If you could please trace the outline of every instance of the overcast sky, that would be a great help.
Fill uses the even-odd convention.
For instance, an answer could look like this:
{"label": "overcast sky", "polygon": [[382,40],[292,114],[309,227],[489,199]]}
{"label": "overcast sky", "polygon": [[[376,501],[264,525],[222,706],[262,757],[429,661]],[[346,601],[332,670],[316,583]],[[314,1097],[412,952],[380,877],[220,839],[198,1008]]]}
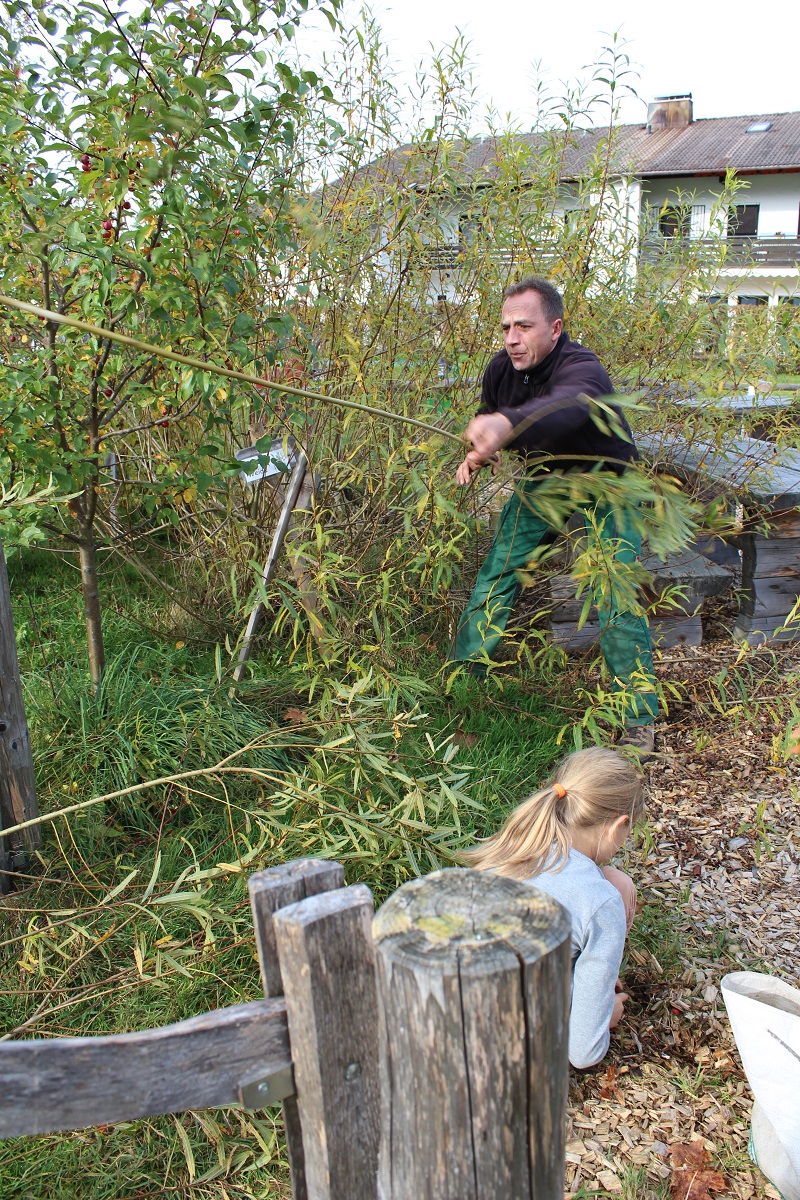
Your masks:
{"label": "overcast sky", "polygon": [[[452,40],[458,29],[470,38],[477,86],[484,105],[492,102],[501,115],[512,113],[523,128],[531,125],[531,88],[536,60],[552,82],[586,77],[585,64],[595,61],[610,32],[620,32],[639,77],[632,80],[641,99],[625,100],[621,119],[633,122],[645,119],[647,100],[657,95],[693,92],[695,118],[800,110],[800,60],[798,54],[800,7],[796,0],[773,0],[760,6],[733,0],[723,5],[698,2],[644,4],[644,0],[571,0],[567,3],[495,2],[486,0],[375,0],[372,7],[382,26],[396,72],[413,73],[414,64],[429,53],[430,43],[439,48]],[[332,47],[329,34],[304,31],[301,44],[309,58],[318,57],[322,46]],[[348,0],[347,15],[355,21],[361,5]]]}

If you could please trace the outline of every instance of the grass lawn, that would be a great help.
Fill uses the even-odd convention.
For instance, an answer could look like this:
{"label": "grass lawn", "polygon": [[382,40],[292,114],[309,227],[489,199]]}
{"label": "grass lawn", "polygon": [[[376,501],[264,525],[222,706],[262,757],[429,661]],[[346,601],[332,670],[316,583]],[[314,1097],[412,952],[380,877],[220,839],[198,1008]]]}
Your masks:
{"label": "grass lawn", "polygon": [[[9,559],[9,573],[41,811],[45,812],[162,776],[212,765],[244,746],[253,746],[239,761],[261,773],[234,778],[223,787],[211,776],[190,786],[180,781],[99,804],[45,826],[42,849],[26,886],[5,898],[0,1003],[4,1030],[17,1036],[89,1035],[147,1028],[260,996],[260,985],[246,893],[247,872],[304,854],[337,858],[344,863],[348,881],[369,883],[379,901],[406,878],[449,863],[458,847],[496,826],[504,813],[542,778],[560,752],[555,737],[568,716],[551,684],[529,673],[498,687],[460,679],[447,695],[439,680],[440,651],[407,646],[408,671],[398,688],[386,688],[379,673],[323,681],[291,657],[287,645],[264,645],[252,678],[235,701],[228,700],[227,651],[126,568],[109,563],[100,571],[108,670],[97,698],[89,683],[77,573],[70,562],[40,550]],[[288,1196],[280,1123],[271,1110],[254,1116],[234,1109],[141,1121],[71,1134],[5,1142],[0,1148],[0,1196],[59,1200],[190,1195],[210,1198]]]}
{"label": "grass lawn", "polygon": [[[47,825],[37,867],[21,889],[4,899],[1,1002],[4,1031],[14,1037],[119,1032],[156,1026],[261,994],[245,881],[248,871],[306,854],[342,860],[348,881],[369,883],[378,902],[408,877],[451,862],[458,848],[496,827],[508,809],[538,783],[560,754],[558,731],[575,717],[559,691],[587,681],[577,670],[562,678],[515,667],[499,684],[460,679],[446,692],[437,673],[445,646],[417,633],[394,653],[404,672],[346,668],[330,679],[282,643],[266,638],[241,697],[230,702],[225,674],[229,657],[202,623],[193,623],[122,568],[102,569],[108,670],[98,698],[89,685],[76,575],[69,564],[37,551],[9,564],[41,809],[46,811],[168,774],[206,767],[244,746],[244,773],[222,786],[212,773],[191,785],[179,780],[87,808]],[[762,969],[795,981],[800,948],[795,924],[800,765],[781,756],[787,720],[797,720],[797,651],[740,653],[727,641],[701,647],[657,655],[657,676],[676,688],[655,761],[648,767],[649,819],[621,856],[639,888],[640,904],[622,967],[629,1002],[606,1061],[588,1072],[572,1072],[567,1127],[567,1191],[576,1197],[620,1196],[622,1200],[665,1200],[670,1186],[670,1146],[701,1138],[739,1200],[772,1196],[747,1156],[750,1099],[720,998],[720,979],[731,969]],[[231,1107],[0,1144],[0,1200],[127,1200],[173,1196],[288,1200],[290,1186],[277,1110],[251,1114]]]}

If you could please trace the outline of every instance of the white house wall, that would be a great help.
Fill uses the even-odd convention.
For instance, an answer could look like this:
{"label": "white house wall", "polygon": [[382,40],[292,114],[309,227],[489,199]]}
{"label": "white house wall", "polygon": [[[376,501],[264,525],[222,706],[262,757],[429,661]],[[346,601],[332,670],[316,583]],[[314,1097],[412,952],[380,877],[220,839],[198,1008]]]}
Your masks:
{"label": "white house wall", "polygon": [[[757,235],[763,237],[785,236],[794,238],[798,236],[798,218],[800,211],[800,171],[784,174],[740,176],[742,185],[736,195],[735,204],[758,204],[760,208]],[[706,177],[651,178],[642,181],[642,202],[661,208],[666,203],[674,203],[679,193],[685,201],[691,195],[694,203],[706,205],[706,219],[723,191],[723,185],[717,180]]]}
{"label": "white house wall", "polygon": [[[770,238],[781,236],[794,239],[798,237],[798,224],[800,209],[800,172],[788,172],[784,174],[740,176],[742,185],[736,194],[734,204],[759,204],[757,237]],[[692,237],[711,232],[712,213],[719,204],[724,185],[717,179],[681,176],[643,179],[642,184],[642,213],[646,223],[648,211],[659,210],[666,204],[674,204],[680,196],[683,203],[692,203]],[[800,272],[797,267],[776,265],[770,266],[728,267],[720,273],[719,288],[728,298],[728,302],[735,304],[740,296],[763,296],[772,304],[777,304],[784,297],[800,294]],[[719,211],[719,228],[722,233],[727,227],[727,214]],[[704,210],[701,214],[696,211],[701,205]]]}
{"label": "white house wall", "polygon": [[[635,278],[637,267],[636,236],[640,229],[647,229],[648,215],[680,200],[692,206],[690,237],[700,237],[715,232],[724,233],[727,227],[727,211],[719,205],[724,186],[718,177],[674,177],[611,180],[600,214],[601,241],[612,255],[624,246],[629,277]],[[759,205],[758,237],[773,238],[779,235],[797,239],[800,204],[800,172],[744,176],[734,203]],[[783,296],[800,294],[800,273],[795,266],[728,267],[720,274],[719,291],[734,298],[739,295],[765,296],[775,304]],[[440,199],[425,216],[420,229],[423,241],[432,245],[457,246],[461,237],[460,221],[475,199],[467,193]],[[458,268],[432,268],[429,291],[432,299],[443,296],[452,301],[458,300],[463,287]],[[562,222],[567,212],[579,206],[581,200],[567,184],[555,200],[552,217],[557,224]],[[598,246],[597,270],[602,273],[602,247]]]}

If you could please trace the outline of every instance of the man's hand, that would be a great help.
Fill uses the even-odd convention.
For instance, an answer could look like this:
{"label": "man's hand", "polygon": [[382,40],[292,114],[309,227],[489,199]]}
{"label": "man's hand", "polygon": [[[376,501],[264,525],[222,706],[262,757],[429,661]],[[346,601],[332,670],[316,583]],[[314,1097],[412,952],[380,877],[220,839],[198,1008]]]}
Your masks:
{"label": "man's hand", "polygon": [[473,450],[469,450],[463,462],[459,466],[456,473],[456,481],[463,486],[470,483],[472,476],[486,464],[491,463],[491,475],[496,475],[501,462],[501,456],[499,452],[494,455],[487,461]]}
{"label": "man's hand", "polygon": [[489,461],[493,462],[493,473],[495,473],[499,462],[498,452],[513,430],[512,422],[500,413],[492,413],[476,416],[467,427],[465,438],[472,443],[472,448],[467,454],[457,470],[456,481],[463,486],[469,483],[475,473]]}

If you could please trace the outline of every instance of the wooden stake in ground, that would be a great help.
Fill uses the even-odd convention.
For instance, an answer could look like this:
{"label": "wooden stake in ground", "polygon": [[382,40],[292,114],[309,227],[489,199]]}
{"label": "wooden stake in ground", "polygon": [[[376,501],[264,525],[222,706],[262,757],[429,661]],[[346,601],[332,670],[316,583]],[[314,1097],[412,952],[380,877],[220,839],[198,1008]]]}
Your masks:
{"label": "wooden stake in ground", "polygon": [[[295,526],[295,514],[309,511],[314,490],[314,476],[309,470],[305,453],[298,449],[295,464],[288,482],[267,559],[261,574],[260,583],[265,590],[273,578],[282,548],[286,543],[287,553],[301,603],[308,617],[312,634],[324,652],[324,630],[318,614],[318,602],[305,560],[294,547],[299,531]],[[233,676],[233,683],[228,696],[232,699],[253,651],[255,638],[265,610],[262,600],[257,600],[250,614]]]}
{"label": "wooden stake in ground", "polygon": [[[0,830],[38,817],[29,735],[22,694],[8,577],[2,544],[0,542]],[[0,891],[8,891],[9,879],[3,872],[23,867],[22,858],[26,847],[33,849],[39,845],[41,836],[37,825],[0,841]]]}

